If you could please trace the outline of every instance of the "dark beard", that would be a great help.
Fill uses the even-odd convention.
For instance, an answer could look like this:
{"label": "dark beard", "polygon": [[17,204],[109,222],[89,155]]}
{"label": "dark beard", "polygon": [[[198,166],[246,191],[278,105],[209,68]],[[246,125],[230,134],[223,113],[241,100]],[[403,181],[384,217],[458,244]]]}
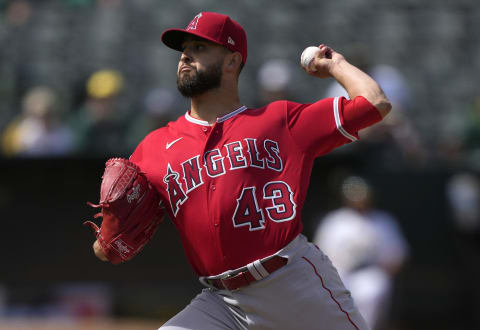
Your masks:
{"label": "dark beard", "polygon": [[218,63],[214,64],[209,67],[204,71],[196,71],[196,74],[190,75],[185,74],[181,79],[179,74],[177,78],[177,87],[181,94],[185,97],[189,98],[200,95],[210,90],[220,87],[222,75],[222,63],[220,60]]}

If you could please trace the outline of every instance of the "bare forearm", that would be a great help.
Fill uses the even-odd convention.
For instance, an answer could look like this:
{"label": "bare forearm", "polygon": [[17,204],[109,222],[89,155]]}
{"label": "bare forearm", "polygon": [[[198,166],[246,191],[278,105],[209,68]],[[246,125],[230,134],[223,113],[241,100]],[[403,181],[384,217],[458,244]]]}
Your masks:
{"label": "bare forearm", "polygon": [[346,61],[343,55],[337,52],[331,48],[323,44],[318,47],[319,51],[315,54],[312,64],[307,66],[302,65],[308,74],[321,78],[326,78],[333,77],[345,88],[351,99],[353,99],[358,96],[363,96],[373,105],[377,108],[383,118],[391,110],[391,104],[376,81],[367,74]]}
{"label": "bare forearm", "polygon": [[340,59],[338,62],[334,62],[330,69],[331,75],[345,88],[351,100],[358,96],[363,96],[378,109],[382,117],[388,114],[391,108],[391,105],[381,88],[376,81],[367,74],[351,64],[344,59]]}

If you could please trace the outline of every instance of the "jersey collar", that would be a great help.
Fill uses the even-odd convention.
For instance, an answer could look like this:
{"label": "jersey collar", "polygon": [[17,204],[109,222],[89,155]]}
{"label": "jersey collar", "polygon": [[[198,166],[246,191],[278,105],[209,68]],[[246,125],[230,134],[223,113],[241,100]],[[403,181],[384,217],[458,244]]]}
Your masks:
{"label": "jersey collar", "polygon": [[[244,105],[239,108],[221,117],[217,118],[216,122],[218,123],[223,122],[229,119],[246,110],[248,108]],[[185,115],[185,117],[188,121],[199,125],[206,126],[212,126],[206,121],[194,118],[190,115],[188,111],[187,111]]]}

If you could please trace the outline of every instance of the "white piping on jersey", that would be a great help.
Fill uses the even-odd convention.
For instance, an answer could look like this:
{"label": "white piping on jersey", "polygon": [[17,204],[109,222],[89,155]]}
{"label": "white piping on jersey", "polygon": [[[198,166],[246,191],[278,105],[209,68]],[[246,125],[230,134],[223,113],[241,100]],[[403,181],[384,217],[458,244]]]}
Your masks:
{"label": "white piping on jersey", "polygon": [[333,101],[333,104],[334,116],[337,129],[343,136],[352,141],[354,141],[358,140],[357,138],[349,133],[343,128],[341,123],[339,111],[339,107],[340,97],[335,97]]}
{"label": "white piping on jersey", "polygon": [[[221,117],[217,118],[216,122],[220,123],[225,121],[242,112],[246,110],[248,108],[244,105],[239,108]],[[192,117],[187,111],[185,115],[186,119],[191,122],[197,124],[205,126],[212,126],[206,121],[205,121],[198,119]]]}
{"label": "white piping on jersey", "polygon": [[217,122],[221,122],[225,121],[242,112],[246,110],[248,108],[244,105],[242,106],[236,110],[233,111],[219,118],[217,118]]}
{"label": "white piping on jersey", "polygon": [[185,115],[186,119],[191,122],[197,124],[205,126],[212,126],[206,121],[200,120],[192,117],[187,111]]}

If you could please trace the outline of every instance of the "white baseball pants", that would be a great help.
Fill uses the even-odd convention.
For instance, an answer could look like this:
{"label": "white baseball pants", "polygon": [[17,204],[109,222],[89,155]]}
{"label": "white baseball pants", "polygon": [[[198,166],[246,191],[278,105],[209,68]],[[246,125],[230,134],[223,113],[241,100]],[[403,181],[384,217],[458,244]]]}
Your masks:
{"label": "white baseball pants", "polygon": [[212,288],[205,289],[191,301],[188,306],[162,326],[159,330],[222,330],[229,329],[242,330],[246,329],[257,330],[311,330],[315,329],[324,330],[362,330],[369,329],[354,303],[349,291],[345,288],[329,258],[303,236],[300,235],[276,254],[289,258],[287,265],[274,272],[265,278],[250,285],[235,291],[219,290]]}

